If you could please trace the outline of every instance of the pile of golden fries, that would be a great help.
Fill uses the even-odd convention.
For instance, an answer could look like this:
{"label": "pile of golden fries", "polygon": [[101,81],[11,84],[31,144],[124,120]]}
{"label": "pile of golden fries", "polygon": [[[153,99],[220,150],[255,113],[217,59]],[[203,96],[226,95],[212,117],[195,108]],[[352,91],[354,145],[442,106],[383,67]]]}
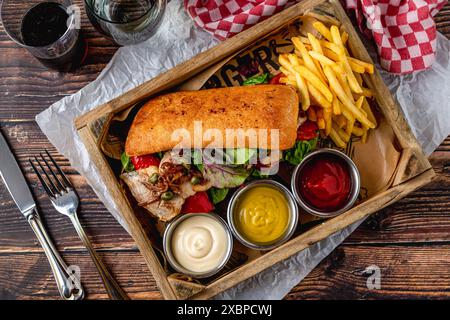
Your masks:
{"label": "pile of golden fries", "polygon": [[339,148],[345,148],[352,134],[361,138],[364,143],[367,138],[368,130],[376,127],[377,123],[367,99],[374,96],[370,89],[363,86],[363,80],[360,74],[367,73],[372,74],[375,67],[371,64],[351,57],[346,46],[348,35],[345,31],[341,32],[337,26],[332,23],[329,27],[317,19],[312,25],[320,35],[320,39],[311,33],[307,33],[307,37],[300,36],[291,38],[295,51],[289,54],[283,54],[279,55],[280,70],[283,74],[280,82],[294,86],[298,89],[301,99],[302,108],[306,113],[309,120],[316,122],[323,136],[330,137]]}

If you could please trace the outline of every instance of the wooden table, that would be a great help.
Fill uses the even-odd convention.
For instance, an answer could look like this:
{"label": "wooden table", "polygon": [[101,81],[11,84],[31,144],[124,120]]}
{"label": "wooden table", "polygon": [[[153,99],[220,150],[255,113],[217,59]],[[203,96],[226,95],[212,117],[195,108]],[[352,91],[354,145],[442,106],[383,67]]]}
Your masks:
{"label": "wooden table", "polygon": [[[162,297],[133,240],[106,210],[83,178],[71,168],[67,160],[57,154],[55,149],[40,130],[34,120],[37,114],[65,96],[74,93],[95,79],[118,48],[93,30],[83,12],[82,27],[89,44],[89,54],[84,66],[73,74],[61,74],[45,69],[25,50],[20,48],[10,40],[0,25],[0,127],[10,144],[28,180],[42,212],[45,223],[58,248],[68,264],[78,264],[82,271],[81,278],[89,299],[106,299],[107,295],[91,260],[67,218],[55,212],[28,164],[29,157],[47,149],[54,155],[74,184],[81,197],[80,219],[95,246],[122,286],[133,299],[158,299]],[[395,204],[373,215],[287,295],[286,299],[300,299],[435,298],[450,298],[450,137],[429,157],[438,176],[434,182]],[[0,182],[0,299],[58,299],[59,295],[48,262],[34,235],[23,217],[16,208],[2,182]],[[366,286],[367,275],[363,272],[369,265],[378,265],[381,270],[381,290],[368,290]],[[450,4],[435,17],[439,31],[450,38]]]}

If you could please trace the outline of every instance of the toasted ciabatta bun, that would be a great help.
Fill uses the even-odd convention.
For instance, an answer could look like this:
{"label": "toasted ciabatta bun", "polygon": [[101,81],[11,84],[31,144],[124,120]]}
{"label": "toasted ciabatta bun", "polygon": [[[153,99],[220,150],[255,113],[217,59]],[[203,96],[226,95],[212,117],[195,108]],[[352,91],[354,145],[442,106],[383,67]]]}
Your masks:
{"label": "toasted ciabatta bun", "polygon": [[[136,156],[170,150],[176,146],[180,146],[182,138],[179,134],[173,134],[179,129],[189,133],[192,139],[181,143],[183,148],[206,147],[242,148],[255,147],[247,137],[244,141],[230,137],[230,131],[226,129],[255,129],[256,133],[260,129],[268,129],[266,143],[262,143],[259,138],[257,148],[285,150],[292,147],[296,140],[299,99],[295,89],[286,85],[257,85],[253,86],[246,86],[171,93],[157,97],[147,102],[138,112],[133,122],[128,135],[125,148],[127,156]],[[201,125],[203,138],[200,145],[194,145],[194,125],[195,121],[201,121]],[[214,134],[220,132],[223,142],[222,146],[215,135],[208,137],[203,134],[209,129],[217,129]],[[279,129],[279,141],[278,145],[271,143],[272,129]]]}

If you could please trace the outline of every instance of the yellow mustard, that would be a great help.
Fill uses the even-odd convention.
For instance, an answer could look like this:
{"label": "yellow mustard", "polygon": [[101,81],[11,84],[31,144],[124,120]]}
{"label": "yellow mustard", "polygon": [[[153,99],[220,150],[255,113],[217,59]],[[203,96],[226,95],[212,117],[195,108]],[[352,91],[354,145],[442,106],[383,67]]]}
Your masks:
{"label": "yellow mustard", "polygon": [[241,197],[237,206],[235,219],[236,227],[245,238],[249,241],[258,244],[266,244],[278,239],[286,232],[289,220],[289,209],[286,197],[281,191],[270,187],[261,186],[252,188],[245,192]]}

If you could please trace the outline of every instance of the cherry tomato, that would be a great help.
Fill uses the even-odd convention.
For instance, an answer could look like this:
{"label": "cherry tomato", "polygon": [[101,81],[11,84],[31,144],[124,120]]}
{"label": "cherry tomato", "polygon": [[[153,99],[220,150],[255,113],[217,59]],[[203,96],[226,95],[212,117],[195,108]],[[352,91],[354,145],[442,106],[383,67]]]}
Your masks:
{"label": "cherry tomato", "polygon": [[204,192],[198,192],[192,196],[186,198],[181,210],[181,213],[208,213],[214,210],[214,207],[208,196],[207,192],[202,191]]}
{"label": "cherry tomato", "polygon": [[309,120],[307,120],[298,128],[297,135],[297,140],[301,140],[303,141],[307,140],[311,140],[317,137],[318,137],[319,132],[318,131],[318,127],[316,123]]}
{"label": "cherry tomato", "polygon": [[131,160],[136,170],[147,168],[151,166],[159,166],[160,162],[159,158],[155,156],[150,154],[150,155],[137,156],[131,157]]}
{"label": "cherry tomato", "polygon": [[280,78],[282,77],[282,73],[281,73],[277,75],[272,78],[269,82],[271,84],[280,84]]}

